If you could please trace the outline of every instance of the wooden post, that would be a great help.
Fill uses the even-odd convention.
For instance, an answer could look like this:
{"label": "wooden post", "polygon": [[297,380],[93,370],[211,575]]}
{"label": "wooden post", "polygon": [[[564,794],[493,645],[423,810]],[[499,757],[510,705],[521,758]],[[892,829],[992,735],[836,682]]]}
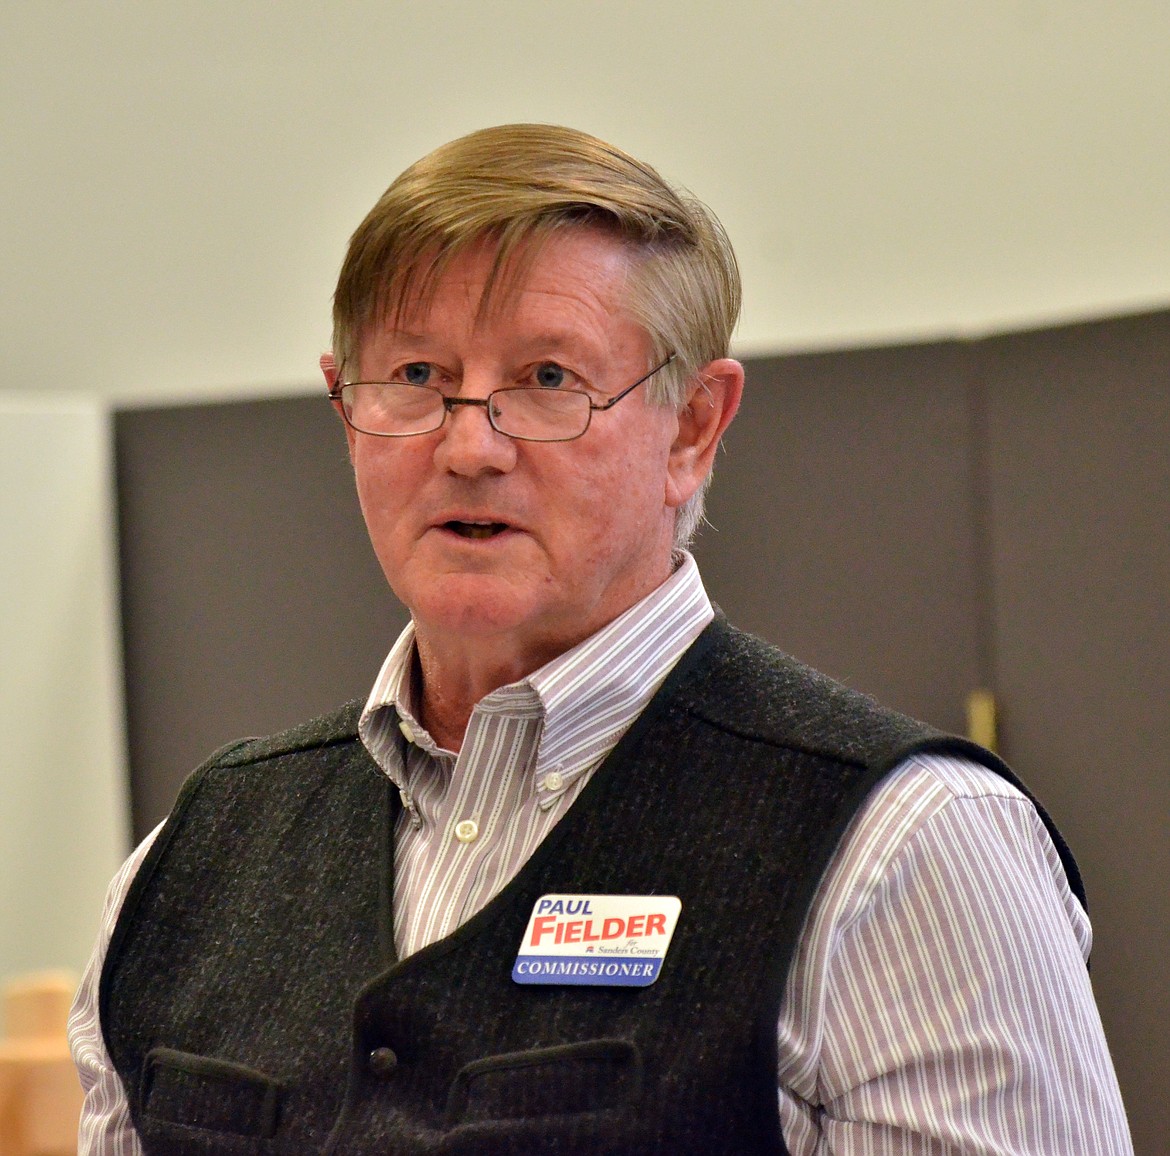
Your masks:
{"label": "wooden post", "polygon": [[66,1041],[66,1020],[76,983],[75,977],[66,972],[48,972],[14,979],[3,986],[3,1005],[6,1034],[0,1041],[0,1156],[77,1156],[77,1130],[82,1094]]}

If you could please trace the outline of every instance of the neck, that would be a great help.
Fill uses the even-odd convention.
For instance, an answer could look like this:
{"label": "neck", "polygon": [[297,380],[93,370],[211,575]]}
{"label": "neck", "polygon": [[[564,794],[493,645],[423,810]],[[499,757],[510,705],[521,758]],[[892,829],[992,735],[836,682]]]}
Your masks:
{"label": "neck", "polygon": [[572,646],[551,646],[546,649],[511,651],[502,640],[493,638],[482,646],[469,646],[466,638],[461,639],[458,646],[449,648],[420,631],[416,631],[418,706],[422,724],[440,748],[459,751],[473,709],[478,702],[498,688],[521,680]]}
{"label": "neck", "polygon": [[418,661],[415,698],[421,723],[439,746],[452,751],[459,751],[474,707],[486,696],[501,687],[520,681],[596,633],[667,580],[671,571],[669,559],[664,559],[662,571],[623,598],[608,599],[591,614],[566,615],[543,624],[541,630],[500,629],[480,633],[461,622],[457,629],[415,618],[415,646]]}

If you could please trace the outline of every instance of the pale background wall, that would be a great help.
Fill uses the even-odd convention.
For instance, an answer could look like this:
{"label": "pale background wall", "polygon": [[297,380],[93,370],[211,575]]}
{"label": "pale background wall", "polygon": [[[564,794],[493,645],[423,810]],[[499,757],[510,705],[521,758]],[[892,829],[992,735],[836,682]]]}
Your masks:
{"label": "pale background wall", "polygon": [[0,737],[0,977],[34,969],[82,963],[107,880],[124,854],[128,829],[119,656],[115,615],[115,585],[108,416],[100,399],[61,395],[0,397]]}
{"label": "pale background wall", "polygon": [[[915,0],[616,3],[611,0],[503,0],[491,5],[449,2],[70,2],[0,6],[0,164],[0,390],[83,395],[78,414],[38,411],[27,393],[0,408],[3,679],[0,785],[0,973],[41,962],[80,963],[123,828],[116,781],[122,756],[112,634],[116,606],[109,562],[103,404],[316,389],[315,358],[328,341],[328,297],[347,235],[395,172],[437,143],[481,125],[516,119],[566,121],[643,155],[710,203],[726,223],[742,259],[748,300],[738,346],[754,353],[967,333],[1170,303],[1168,5],[1162,0],[984,0],[977,4]],[[30,739],[52,689],[77,703]],[[32,951],[24,937],[35,925],[44,948]]]}

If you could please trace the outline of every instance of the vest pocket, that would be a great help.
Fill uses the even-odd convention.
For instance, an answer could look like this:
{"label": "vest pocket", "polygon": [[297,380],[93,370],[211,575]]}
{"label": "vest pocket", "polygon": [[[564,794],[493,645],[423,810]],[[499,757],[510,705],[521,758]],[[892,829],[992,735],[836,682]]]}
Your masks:
{"label": "vest pocket", "polygon": [[642,1083],[642,1057],[636,1044],[626,1039],[604,1039],[493,1056],[472,1062],[458,1072],[449,1091],[446,1114],[447,1126],[619,1109],[635,1103],[640,1098]]}
{"label": "vest pocket", "polygon": [[157,1048],[148,1053],[143,1072],[142,1101],[144,1116],[149,1120],[257,1139],[268,1139],[275,1135],[279,1114],[280,1084],[262,1073],[241,1064],[164,1048]]}

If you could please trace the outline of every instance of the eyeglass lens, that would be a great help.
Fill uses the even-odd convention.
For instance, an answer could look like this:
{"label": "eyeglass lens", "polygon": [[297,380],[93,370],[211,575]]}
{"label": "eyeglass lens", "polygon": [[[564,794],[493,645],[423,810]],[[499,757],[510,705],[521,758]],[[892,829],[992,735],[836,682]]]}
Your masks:
{"label": "eyeglass lens", "polygon": [[[342,399],[348,419],[355,428],[364,432],[384,436],[405,436],[433,431],[442,425],[445,417],[444,396],[434,388],[397,383],[354,383],[343,386]],[[576,391],[541,388],[516,388],[497,391],[490,396],[489,415],[493,427],[505,435],[531,440],[554,440],[571,439],[583,433],[589,424],[590,404],[587,394]]]}

